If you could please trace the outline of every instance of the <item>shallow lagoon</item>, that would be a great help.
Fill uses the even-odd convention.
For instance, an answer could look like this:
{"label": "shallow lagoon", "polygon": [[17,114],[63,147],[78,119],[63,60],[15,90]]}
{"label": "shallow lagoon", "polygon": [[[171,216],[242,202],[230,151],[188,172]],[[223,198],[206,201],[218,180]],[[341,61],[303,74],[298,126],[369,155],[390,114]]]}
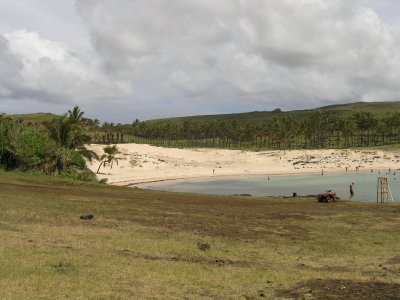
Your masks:
{"label": "shallow lagoon", "polygon": [[355,182],[355,196],[352,200],[371,202],[376,202],[377,188],[377,177],[387,177],[393,197],[396,202],[400,201],[400,172],[396,174],[361,172],[345,172],[347,173],[313,174],[285,175],[273,175],[220,178],[196,179],[170,181],[142,184],[137,186],[143,188],[167,191],[226,195],[239,194],[250,194],[254,196],[292,196],[294,192],[299,196],[308,195],[315,195],[330,189],[336,192],[341,199],[349,199],[349,183]]}

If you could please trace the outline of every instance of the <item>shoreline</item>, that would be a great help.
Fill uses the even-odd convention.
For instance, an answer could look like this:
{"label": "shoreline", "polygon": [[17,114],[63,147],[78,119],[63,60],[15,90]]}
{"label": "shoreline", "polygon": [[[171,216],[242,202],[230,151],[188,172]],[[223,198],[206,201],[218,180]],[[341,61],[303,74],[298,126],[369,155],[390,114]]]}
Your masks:
{"label": "shoreline", "polygon": [[[303,172],[281,173],[241,173],[225,175],[197,176],[190,177],[172,178],[157,179],[145,181],[129,181],[113,182],[112,185],[123,186],[132,186],[145,184],[150,183],[162,182],[173,181],[179,181],[201,179],[205,180],[214,178],[219,179],[226,179],[234,177],[245,177],[274,176],[289,176],[294,175],[292,176],[309,175],[317,175],[321,173],[316,171],[310,171],[308,172]],[[323,170],[326,171],[326,175],[334,173],[343,173],[347,172],[340,169],[335,170]],[[355,171],[348,171],[348,173],[358,173]],[[362,173],[367,171],[358,171]]]}
{"label": "shoreline", "polygon": [[[324,174],[344,172],[357,172],[391,170],[396,172],[400,161],[400,156],[394,153],[380,151],[334,150],[327,149],[319,150],[277,150],[253,152],[249,151],[201,148],[195,149],[180,149],[159,147],[143,144],[121,144],[117,146],[120,152],[117,157],[119,161],[118,165],[114,164],[113,168],[107,167],[101,169],[99,174],[96,174],[99,179],[107,178],[110,185],[125,186],[131,186],[155,182],[207,178],[207,179],[216,178],[244,176],[276,176],[310,174]],[[101,155],[104,145],[91,144],[87,147]],[[99,162],[87,164],[93,172],[97,171]]]}

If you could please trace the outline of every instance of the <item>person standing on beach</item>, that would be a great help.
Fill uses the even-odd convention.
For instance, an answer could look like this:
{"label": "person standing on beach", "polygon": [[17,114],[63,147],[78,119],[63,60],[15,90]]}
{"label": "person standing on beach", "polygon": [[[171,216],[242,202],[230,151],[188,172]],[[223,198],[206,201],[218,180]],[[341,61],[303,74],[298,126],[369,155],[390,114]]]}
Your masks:
{"label": "person standing on beach", "polygon": [[349,200],[353,200],[352,199],[354,196],[354,184],[355,186],[354,182],[349,185],[350,196]]}

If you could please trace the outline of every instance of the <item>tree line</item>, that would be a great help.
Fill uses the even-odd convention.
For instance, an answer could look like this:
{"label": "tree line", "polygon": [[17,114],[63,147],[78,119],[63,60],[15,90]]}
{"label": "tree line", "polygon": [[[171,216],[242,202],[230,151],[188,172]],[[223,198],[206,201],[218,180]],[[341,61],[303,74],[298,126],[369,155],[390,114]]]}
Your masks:
{"label": "tree line", "polygon": [[377,117],[373,112],[355,112],[349,117],[328,114],[317,111],[304,118],[298,118],[291,116],[260,121],[250,121],[240,122],[236,120],[228,121],[221,121],[197,122],[193,120],[186,120],[181,123],[170,121],[154,124],[147,122],[140,122],[136,120],[131,124],[121,124],[105,123],[99,127],[94,140],[99,143],[120,142],[127,142],[148,143],[161,146],[180,147],[213,147],[251,149],[307,149],[365,147],[400,143],[400,112],[394,112],[384,117]]}

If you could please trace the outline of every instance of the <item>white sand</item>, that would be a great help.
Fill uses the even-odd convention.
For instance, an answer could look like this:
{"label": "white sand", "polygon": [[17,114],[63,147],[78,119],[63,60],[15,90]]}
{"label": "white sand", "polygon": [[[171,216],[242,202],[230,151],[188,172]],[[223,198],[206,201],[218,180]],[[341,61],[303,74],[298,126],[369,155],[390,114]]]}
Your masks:
{"label": "white sand", "polygon": [[[117,146],[121,154],[116,156],[120,159],[118,165],[102,167],[98,179],[108,178],[108,183],[116,185],[127,185],[157,181],[203,177],[261,174],[269,175],[303,173],[326,173],[340,171],[344,172],[346,167],[351,171],[355,171],[357,166],[360,171],[373,169],[378,170],[387,169],[396,170],[400,161],[400,155],[379,151],[326,150],[305,150],[252,152],[248,151],[213,149],[184,149],[164,148],[141,144],[121,144]],[[102,154],[104,145],[90,145],[88,148]],[[95,162],[89,166],[95,173],[100,162]]]}

